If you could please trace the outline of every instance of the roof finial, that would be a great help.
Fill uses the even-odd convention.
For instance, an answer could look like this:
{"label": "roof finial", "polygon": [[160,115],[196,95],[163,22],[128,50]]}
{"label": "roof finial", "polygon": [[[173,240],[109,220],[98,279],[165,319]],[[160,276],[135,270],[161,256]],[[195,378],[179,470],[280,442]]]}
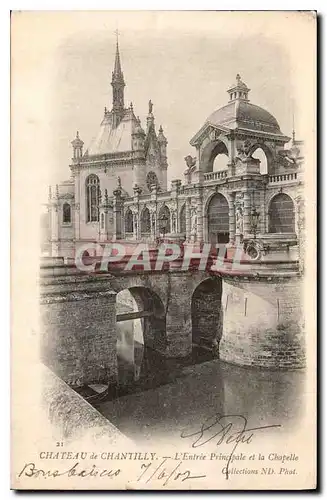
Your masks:
{"label": "roof finial", "polygon": [[148,105],[149,105],[149,114],[151,114],[153,109],[153,104],[150,98]]}
{"label": "roof finial", "polygon": [[79,139],[79,131],[77,131],[76,134],[76,138]]}

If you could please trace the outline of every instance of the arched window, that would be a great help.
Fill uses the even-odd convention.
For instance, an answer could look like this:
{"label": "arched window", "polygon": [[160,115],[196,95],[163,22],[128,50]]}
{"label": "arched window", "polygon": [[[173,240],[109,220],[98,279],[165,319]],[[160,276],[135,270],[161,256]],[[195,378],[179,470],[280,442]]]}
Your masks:
{"label": "arched window", "polygon": [[63,206],[63,223],[68,224],[66,223],[71,223],[71,205],[68,203],[64,203]]}
{"label": "arched window", "polygon": [[147,187],[150,192],[152,186],[154,185],[158,186],[159,184],[157,176],[154,171],[150,171],[147,175],[146,180]]}
{"label": "arched window", "polygon": [[92,174],[87,177],[86,182],[86,216],[87,222],[99,222],[99,208],[100,188],[100,184],[99,179],[96,175]]}
{"label": "arched window", "polygon": [[291,198],[287,194],[283,193],[280,193],[274,196],[270,203],[268,215],[269,217],[269,233],[295,233],[295,221],[294,204]]}
{"label": "arched window", "polygon": [[133,227],[133,215],[132,211],[128,208],[125,214],[125,233],[133,233],[134,228]]}
{"label": "arched window", "polygon": [[150,233],[151,231],[151,223],[150,212],[148,208],[146,207],[142,210],[141,217],[141,234]]}
{"label": "arched window", "polygon": [[208,238],[211,243],[227,243],[229,240],[229,208],[228,203],[225,197],[221,194],[217,192],[211,199],[209,203],[207,214],[208,218]]}
{"label": "arched window", "polygon": [[171,232],[170,219],[170,212],[169,208],[165,205],[163,205],[159,211],[158,224],[159,222],[159,229],[160,233],[166,234]]}
{"label": "arched window", "polygon": [[186,208],[184,203],[180,212],[180,233],[185,234],[186,234]]}

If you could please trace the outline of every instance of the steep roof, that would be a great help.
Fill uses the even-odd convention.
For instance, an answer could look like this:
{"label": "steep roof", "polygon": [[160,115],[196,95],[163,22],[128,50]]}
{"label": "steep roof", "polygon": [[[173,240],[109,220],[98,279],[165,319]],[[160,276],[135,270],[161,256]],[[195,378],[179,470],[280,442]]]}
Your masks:
{"label": "steep roof", "polygon": [[97,135],[90,145],[86,152],[88,156],[104,154],[131,151],[132,149],[132,135],[134,128],[137,124],[137,120],[131,108],[124,111],[124,115],[117,127],[113,127],[112,113],[107,112],[100,126],[100,129]]}

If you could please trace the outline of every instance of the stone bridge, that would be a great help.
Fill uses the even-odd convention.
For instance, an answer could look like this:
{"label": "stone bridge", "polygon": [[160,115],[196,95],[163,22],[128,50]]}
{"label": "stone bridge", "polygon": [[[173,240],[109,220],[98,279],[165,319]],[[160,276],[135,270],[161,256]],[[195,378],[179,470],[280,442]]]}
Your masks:
{"label": "stone bridge", "polygon": [[[285,268],[279,264],[280,272],[272,272],[270,263],[253,265],[239,273],[182,270],[174,269],[164,272],[131,271],[117,274],[102,272],[90,274],[78,272],[74,266],[57,263],[41,266],[41,310],[42,338],[41,349],[43,361],[69,385],[88,385],[96,383],[113,384],[117,383],[117,342],[116,323],[125,319],[141,318],[145,345],[160,352],[165,357],[189,357],[193,345],[201,345],[210,350],[215,345],[215,354],[225,361],[242,365],[262,367],[273,369],[290,369],[304,367],[304,340],[300,290],[301,278],[296,270],[288,264]],[[132,313],[116,315],[116,304],[118,293],[129,289],[138,308]]]}

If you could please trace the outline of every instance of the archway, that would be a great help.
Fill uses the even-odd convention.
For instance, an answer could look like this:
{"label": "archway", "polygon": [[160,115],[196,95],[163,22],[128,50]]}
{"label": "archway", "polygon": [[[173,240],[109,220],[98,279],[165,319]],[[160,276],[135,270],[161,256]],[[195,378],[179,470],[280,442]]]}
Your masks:
{"label": "archway", "polygon": [[133,220],[133,214],[130,208],[128,208],[125,214],[125,234],[133,234],[134,227]]}
{"label": "archway", "polygon": [[257,159],[260,161],[260,173],[261,175],[265,175],[268,174],[268,159],[266,154],[262,148],[258,147],[252,154],[252,158]]}
{"label": "archway", "polygon": [[221,194],[217,192],[211,199],[209,203],[207,211],[208,227],[208,241],[213,244],[220,243],[229,243],[229,207],[227,199]]}
{"label": "archway", "polygon": [[270,203],[269,208],[268,215],[269,225],[268,229],[269,233],[295,233],[295,212],[293,200],[292,201],[291,197],[284,193],[279,193],[273,197]]}
{"label": "archway", "polygon": [[150,212],[148,208],[146,207],[142,210],[141,215],[140,225],[141,229],[141,235],[144,236],[149,236],[151,231],[151,221]]}
{"label": "archway", "polygon": [[153,377],[156,370],[156,364],[160,363],[160,355],[156,355],[155,351],[160,352],[164,351],[166,346],[166,327],[165,312],[163,304],[159,296],[147,287],[132,287],[118,292],[116,299],[117,356],[119,385],[123,386],[128,386],[144,378]]}
{"label": "archway", "polygon": [[213,346],[218,352],[218,347],[222,333],[222,315],[221,306],[222,284],[222,279],[214,277],[216,278],[209,278],[201,282],[193,292],[191,304],[192,324],[192,342],[193,346],[203,346],[212,349]]}
{"label": "archway", "polygon": [[171,229],[170,218],[170,212],[169,208],[165,205],[164,205],[160,208],[158,216],[159,230],[163,235],[167,233],[170,233]]}
{"label": "archway", "polygon": [[217,141],[213,141],[207,144],[204,148],[201,155],[201,160],[200,164],[201,170],[205,173],[211,172],[215,170],[227,170],[228,155],[228,151],[227,147],[224,142],[219,140]]}
{"label": "archway", "polygon": [[267,146],[264,142],[260,142],[255,144],[250,148],[249,155],[256,159],[260,160],[260,174],[264,175],[269,173],[271,176],[271,171],[273,167],[273,153],[269,146]]}

